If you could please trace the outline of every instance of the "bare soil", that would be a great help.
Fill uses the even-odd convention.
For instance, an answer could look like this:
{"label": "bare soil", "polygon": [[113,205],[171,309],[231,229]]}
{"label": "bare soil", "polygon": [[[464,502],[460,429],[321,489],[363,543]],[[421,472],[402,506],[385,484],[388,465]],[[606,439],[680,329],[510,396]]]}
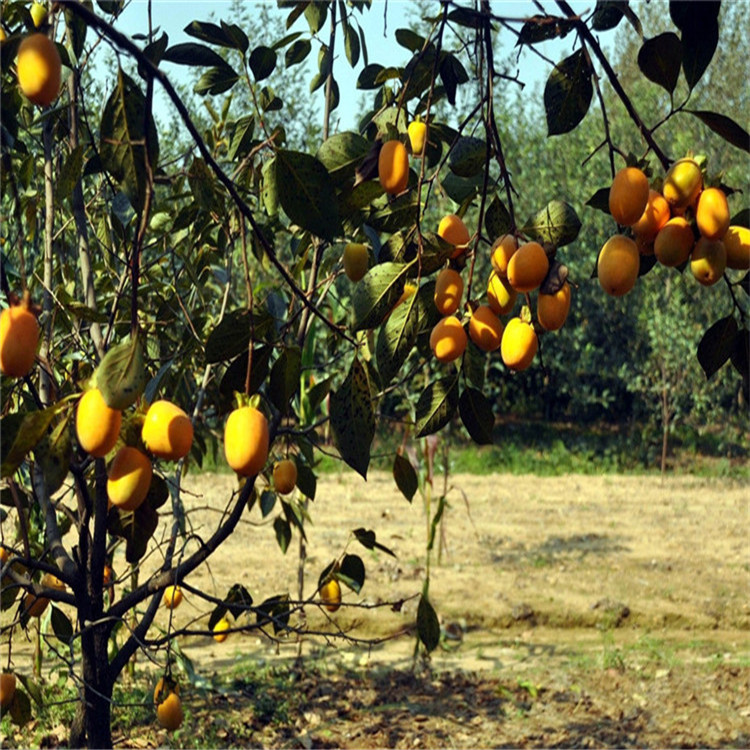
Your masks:
{"label": "bare soil", "polygon": [[[185,687],[186,725],[170,738],[150,720],[115,729],[118,745],[321,747],[745,747],[750,745],[750,495],[747,485],[710,479],[639,476],[454,476],[431,567],[430,598],[441,619],[442,641],[429,660],[413,662],[416,608],[425,574],[426,518],[419,494],[411,505],[399,494],[390,475],[374,474],[367,483],[349,473],[321,477],[308,528],[305,595],[314,593],[320,571],[344,550],[362,556],[368,576],[360,595],[347,590],[342,608],[332,616],[307,607],[310,628],[381,641],[369,646],[318,637],[304,640],[302,664],[294,664],[298,646],[295,638],[277,644],[257,633],[234,634],[222,645],[203,635],[182,639],[181,646],[205,684]],[[297,598],[298,534],[284,556],[279,549],[271,526],[279,507],[263,520],[256,504],[230,539],[188,583],[221,598],[233,583],[243,583],[256,601],[287,592]],[[211,533],[237,484],[230,475],[188,477],[186,497],[193,536],[186,553]],[[190,593],[173,615],[173,627],[206,625],[209,605]],[[398,557],[362,547],[350,535],[356,527],[370,528]],[[125,571],[124,559],[115,558],[115,571]],[[65,740],[51,733],[46,745]],[[376,606],[388,602],[404,602],[401,607]],[[160,563],[155,555],[144,567]]]}

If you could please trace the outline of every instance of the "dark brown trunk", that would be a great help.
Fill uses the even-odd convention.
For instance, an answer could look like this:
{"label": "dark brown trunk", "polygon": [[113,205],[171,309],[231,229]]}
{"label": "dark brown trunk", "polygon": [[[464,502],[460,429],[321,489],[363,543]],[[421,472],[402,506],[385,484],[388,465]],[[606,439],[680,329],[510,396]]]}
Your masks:
{"label": "dark brown trunk", "polygon": [[101,626],[84,632],[81,639],[82,662],[84,685],[81,702],[71,730],[70,744],[74,747],[82,747],[107,749],[112,748],[111,721],[111,709],[112,683],[110,679],[107,652],[108,631],[106,627]]}

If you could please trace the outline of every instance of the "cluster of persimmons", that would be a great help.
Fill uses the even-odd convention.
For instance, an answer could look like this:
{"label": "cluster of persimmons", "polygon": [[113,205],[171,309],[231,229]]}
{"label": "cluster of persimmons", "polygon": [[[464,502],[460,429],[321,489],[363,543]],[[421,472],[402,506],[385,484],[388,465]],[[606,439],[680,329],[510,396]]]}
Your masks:
{"label": "cluster of persimmons", "polygon": [[609,295],[620,296],[627,294],[634,286],[639,275],[641,255],[654,255],[659,263],[668,267],[684,267],[688,262],[694,278],[703,286],[711,286],[721,279],[727,268],[747,270],[750,266],[750,229],[730,225],[730,212],[726,193],[719,187],[705,185],[703,171],[699,162],[688,156],[671,165],[658,190],[651,186],[643,170],[633,166],[624,167],[615,175],[609,191],[609,210],[617,224],[628,229],[609,238],[598,255],[597,272],[601,286]]}
{"label": "cluster of persimmons", "polygon": [[[464,355],[469,339],[483,352],[498,351],[506,367],[514,371],[524,370],[530,365],[538,349],[538,338],[529,307],[524,306],[519,313],[503,323],[500,317],[512,314],[519,294],[528,294],[537,290],[536,321],[539,329],[554,331],[562,327],[570,310],[571,288],[564,275],[541,290],[552,269],[548,253],[537,241],[519,242],[517,235],[505,234],[497,238],[490,251],[492,269],[486,287],[486,302],[482,305],[473,299],[464,301],[464,283],[462,272],[471,236],[462,218],[456,214],[448,214],[438,223],[437,234],[454,249],[446,266],[438,273],[435,283],[434,303],[442,317],[430,334],[430,345],[436,359],[441,362],[451,362]],[[378,165],[379,180],[386,193],[397,195],[407,188],[409,169],[409,152],[405,144],[396,138],[385,142],[380,149]],[[367,273],[369,262],[367,246],[352,242],[345,246],[343,256],[344,271],[350,280],[357,282]],[[416,120],[409,125],[408,134],[412,156],[423,156],[428,131],[426,123]],[[398,305],[415,292],[415,286],[407,284]],[[461,321],[459,310],[465,311],[467,320]]]}

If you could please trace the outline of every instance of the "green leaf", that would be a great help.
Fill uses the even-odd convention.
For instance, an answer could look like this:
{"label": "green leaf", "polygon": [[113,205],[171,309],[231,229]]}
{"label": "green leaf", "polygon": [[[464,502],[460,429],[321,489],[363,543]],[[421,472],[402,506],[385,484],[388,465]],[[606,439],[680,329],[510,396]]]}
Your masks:
{"label": "green leaf", "polygon": [[175,45],[167,49],[163,55],[163,61],[182,65],[193,66],[209,66],[222,67],[227,65],[226,61],[212,49],[204,45],[189,42]]}
{"label": "green leaf", "polygon": [[394,479],[399,490],[410,503],[418,489],[418,479],[416,471],[409,460],[405,457],[397,453],[394,457],[393,470]]}
{"label": "green leaf", "polygon": [[352,531],[357,540],[367,549],[378,549],[394,557],[397,557],[391,550],[377,541],[375,532],[361,527]]}
{"label": "green leaf", "polygon": [[217,95],[225,92],[232,88],[239,79],[237,73],[229,66],[225,64],[224,65],[212,68],[205,72],[194,86],[195,93],[202,95],[210,94]]}
{"label": "green leaf", "polygon": [[261,171],[262,176],[261,195],[267,212],[269,216],[274,217],[278,216],[278,193],[276,179],[276,168],[275,157],[264,162]]}
{"label": "green leaf", "polygon": [[146,553],[149,541],[158,527],[158,514],[149,503],[143,502],[134,513],[120,510],[115,507],[110,508],[108,516],[108,531],[113,535],[126,540],[126,561],[132,564],[137,563]]}
{"label": "green leaf", "polygon": [[296,457],[295,461],[298,473],[297,478],[297,487],[302,494],[311,500],[315,499],[317,487],[317,478],[312,468]]}
{"label": "green leaf", "polygon": [[486,232],[489,238],[498,238],[506,234],[510,231],[512,224],[511,218],[503,202],[495,195],[486,210],[484,219]]}
{"label": "green leaf", "polygon": [[710,326],[699,342],[697,350],[697,356],[708,380],[730,359],[735,347],[736,337],[739,329],[736,321],[733,316],[729,315]]}
{"label": "green leaf", "polygon": [[279,150],[276,155],[276,182],[279,201],[282,208],[291,221],[314,234],[331,242],[340,230],[334,184],[324,165],[316,158],[306,153],[283,150]]}
{"label": "green leaf", "polygon": [[682,45],[678,36],[672,32],[665,32],[644,42],[639,51],[637,60],[639,68],[648,79],[664,88],[669,94],[673,93],[678,81],[682,58]]}
{"label": "green leaf", "polygon": [[548,243],[559,247],[569,243],[576,239],[581,229],[581,222],[572,206],[560,200],[554,200],[527,221],[522,231],[543,243]]}
{"label": "green leaf", "polygon": [[370,460],[370,450],[375,431],[375,420],[369,376],[366,369],[357,357],[355,358],[345,380],[339,388],[330,395],[330,419],[334,442],[343,460],[365,478]]}
{"label": "green leaf", "polygon": [[286,414],[289,402],[298,389],[301,371],[301,350],[296,345],[285,348],[272,367],[269,382],[269,397],[282,414]]}
{"label": "green leaf", "polygon": [[691,91],[701,78],[712,59],[718,45],[719,33],[718,13],[720,5],[719,1],[713,2],[680,3],[672,1],[670,5],[670,13],[675,24],[681,30],[682,54],[682,68],[688,86]]}
{"label": "green leaf", "polygon": [[235,47],[235,42],[223,29],[215,24],[208,22],[201,22],[193,20],[189,25],[184,28],[184,32],[190,36],[197,38],[209,43],[227,47]]}
{"label": "green leaf", "polygon": [[26,693],[22,690],[17,689],[13,700],[7,710],[10,715],[12,722],[19,727],[23,727],[32,719],[31,704],[29,698]]}
{"label": "green leaf", "polygon": [[244,53],[246,52],[249,46],[249,40],[247,36],[237,24],[228,24],[221,20],[221,28],[228,42],[231,41],[237,49]]}
{"label": "green leaf", "polygon": [[275,634],[288,627],[290,616],[289,594],[272,596],[264,601],[256,608],[256,616],[257,622],[261,627],[271,623]]}
{"label": "green leaf", "polygon": [[261,493],[260,502],[261,514],[263,518],[267,517],[270,513],[275,505],[277,498],[276,493],[269,490],[265,490]]}
{"label": "green leaf", "polygon": [[437,432],[449,422],[455,413],[459,401],[458,386],[458,378],[454,376],[441,379],[430,383],[420,396],[416,408],[416,423],[415,428],[417,437],[422,437]]}
{"label": "green leaf", "polygon": [[434,609],[426,597],[422,596],[420,599],[417,612],[417,629],[419,638],[429,653],[439,645],[440,637],[440,627],[437,615]]}
{"label": "green leaf", "polygon": [[586,201],[585,205],[586,205],[610,215],[609,202],[610,187],[605,187],[597,190],[593,196]]}
{"label": "green leaf", "polygon": [[376,347],[376,356],[377,366],[383,385],[388,385],[399,371],[414,347],[419,329],[419,307],[415,294],[396,308],[379,331]]}
{"label": "green leaf", "polygon": [[266,112],[277,111],[283,108],[283,101],[277,96],[272,88],[268,86],[264,86],[259,92],[258,99],[262,112]]}
{"label": "green leaf", "polygon": [[310,2],[304,10],[304,14],[307,21],[311,33],[314,34],[318,33],[325,23],[327,15],[327,2],[323,1],[316,0]]}
{"label": "green leaf", "polygon": [[382,65],[374,63],[365,66],[358,76],[356,88],[366,90],[379,88],[381,84],[377,82],[379,75],[386,69]]}
{"label": "green leaf", "polygon": [[487,364],[487,353],[479,349],[473,341],[469,340],[463,359],[462,368],[462,372],[467,382],[471,384],[481,391],[484,387],[485,375],[485,368]]}
{"label": "green leaf", "polygon": [[3,437],[2,444],[3,455],[0,475],[4,478],[11,476],[20,466],[26,456],[43,438],[55,417],[66,405],[58,403],[39,411],[22,414],[11,414],[1,420]]}
{"label": "green leaf", "polygon": [[287,68],[291,67],[296,64],[301,63],[308,55],[312,48],[311,42],[307,39],[297,39],[287,50],[285,54],[285,64]]}
{"label": "green leaf", "polygon": [[251,149],[253,140],[255,120],[253,115],[240,118],[234,125],[230,143],[228,150],[227,157],[230,161],[234,161],[245,156]]}
{"label": "green leaf", "polygon": [[61,169],[56,183],[54,196],[57,201],[61,201],[70,198],[75,186],[81,178],[84,159],[84,147],[79,145],[67,157]]}
{"label": "green leaf", "polygon": [[165,479],[157,474],[153,474],[151,482],[146,498],[144,502],[148,503],[156,511],[165,504],[169,498],[169,488]]}
{"label": "green leaf", "polygon": [[481,29],[485,22],[485,16],[481,13],[469,8],[461,7],[455,7],[448,15],[448,20],[452,23],[470,28]]}
{"label": "green leaf", "polygon": [[434,543],[437,531],[445,509],[447,504],[445,495],[441,495],[438,499],[437,505],[437,509],[431,521],[426,550],[429,551],[434,548]]}
{"label": "green leaf", "polygon": [[529,45],[559,37],[563,39],[574,26],[574,20],[561,17],[546,16],[535,15],[528,19],[522,27],[516,45]]}
{"label": "green leaf", "polygon": [[253,50],[250,56],[249,64],[256,81],[262,80],[271,75],[276,65],[277,56],[275,51],[268,47],[261,45]]}
{"label": "green leaf", "polygon": [[591,72],[583,50],[578,50],[555,66],[546,83],[544,94],[544,100],[548,129],[548,136],[563,134],[573,130],[583,119],[588,111],[593,94],[593,88],[591,80]]}
{"label": "green leaf", "polygon": [[202,158],[195,156],[188,170],[187,177],[190,188],[196,203],[204,210],[220,214],[222,213],[222,205],[216,190],[216,183],[213,172]]}
{"label": "green leaf", "polygon": [[43,708],[45,704],[41,686],[36,681],[31,679],[29,676],[22,674],[16,674],[17,678],[25,688],[29,695],[40,708]]}
{"label": "green leaf", "polygon": [[340,567],[335,576],[340,581],[357,593],[359,593],[364,584],[366,575],[364,563],[358,555],[346,554],[343,559]]}
{"label": "green leaf", "polygon": [[370,143],[357,133],[348,131],[333,135],[322,143],[316,155],[317,159],[321,162],[328,171],[333,180],[338,186],[354,179],[356,169],[365,157],[370,149]]}
{"label": "green leaf", "polygon": [[63,419],[54,429],[50,435],[44,438],[35,446],[34,453],[35,459],[41,466],[47,492],[52,496],[59,490],[68,474],[73,451],[68,419]]}
{"label": "green leaf", "polygon": [[481,391],[471,388],[466,388],[461,394],[459,401],[459,413],[462,421],[472,439],[479,445],[484,445],[493,443],[492,433],[494,425],[494,417],[491,404]]}
{"label": "green leaf", "polygon": [[358,35],[351,26],[347,25],[344,30],[344,34],[345,54],[352,68],[356,66],[358,62],[360,54],[360,43]]}
{"label": "green leaf", "polygon": [[352,299],[355,321],[353,327],[355,331],[374,328],[380,324],[385,316],[394,306],[402,294],[408,269],[408,264],[386,262],[373,267],[354,288]]}
{"label": "green leaf", "polygon": [[[405,227],[409,227],[415,223],[418,211],[418,201],[416,191],[408,191],[394,199],[381,198],[374,202],[367,218],[367,224],[378,231],[388,233],[397,231]],[[410,169],[410,180],[414,173]]]}
{"label": "green leaf", "polygon": [[[233,392],[244,392],[248,361],[248,351],[244,352],[232,362],[225,372],[220,384],[220,392],[226,398],[233,399]],[[271,346],[254,346],[250,382],[249,395],[257,393],[265,382],[269,369]]]}
{"label": "green leaf", "polygon": [[70,643],[74,632],[72,624],[69,619],[57,606],[51,605],[51,623],[54,634],[57,639],[66,644]]}
{"label": "green leaf", "polygon": [[234,618],[236,619],[246,612],[253,605],[253,598],[243,584],[235,583],[229,590],[224,599],[228,609]]}
{"label": "green leaf", "polygon": [[138,211],[143,207],[147,187],[144,142],[148,142],[148,154],[151,167],[155,171],[158,165],[158,139],[153,117],[146,118],[145,98],[140,88],[119,68],[115,87],[105,105],[102,115],[100,134],[100,156],[104,167],[121,186],[134,208]]}
{"label": "green leaf", "polygon": [[461,178],[450,172],[441,178],[441,185],[451,200],[460,205],[464,203],[471,197],[478,194],[483,189],[484,183],[484,175],[480,173],[471,178]]}
{"label": "green leaf", "polygon": [[224,318],[210,333],[205,345],[205,356],[207,364],[212,364],[229,360],[242,353],[247,351],[250,341],[252,326],[252,317],[250,312],[244,308],[227,313]]}
{"label": "green leaf", "polygon": [[274,521],[273,525],[278,545],[283,553],[285,554],[291,541],[292,535],[291,527],[287,520],[286,520],[279,515]]}
{"label": "green leaf", "polygon": [[592,28],[598,31],[604,31],[613,29],[618,25],[623,15],[623,9],[627,4],[626,0],[597,0],[595,10],[591,20]]}
{"label": "green leaf", "polygon": [[733,120],[727,116],[712,112],[703,110],[687,110],[683,110],[692,114],[706,124],[710,129],[718,134],[728,142],[733,145],[742,150],[750,152],[750,136],[747,131]]}
{"label": "green leaf", "polygon": [[487,146],[484,140],[470,136],[465,136],[458,139],[450,153],[448,163],[450,170],[459,177],[470,178],[482,172],[486,161]]}
{"label": "green leaf", "polygon": [[95,371],[93,380],[96,387],[100,390],[105,401],[109,407],[113,409],[124,410],[134,403],[144,391],[147,381],[145,366],[143,345],[140,332],[136,330],[136,335],[124,342],[110,348]]}

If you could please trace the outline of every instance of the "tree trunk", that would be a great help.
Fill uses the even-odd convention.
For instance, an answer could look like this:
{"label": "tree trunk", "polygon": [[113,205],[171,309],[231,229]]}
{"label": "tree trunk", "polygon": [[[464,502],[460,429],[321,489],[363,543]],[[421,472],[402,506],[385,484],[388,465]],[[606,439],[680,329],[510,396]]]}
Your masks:
{"label": "tree trunk", "polygon": [[671,417],[670,413],[668,397],[668,392],[665,386],[662,392],[662,421],[663,435],[661,461],[661,480],[663,483],[665,474],[668,449],[668,440]]}
{"label": "tree trunk", "polygon": [[111,717],[112,682],[110,678],[107,654],[108,630],[104,625],[84,631],[81,641],[83,677],[84,683],[82,699],[71,729],[70,746],[107,749],[112,748]]}

